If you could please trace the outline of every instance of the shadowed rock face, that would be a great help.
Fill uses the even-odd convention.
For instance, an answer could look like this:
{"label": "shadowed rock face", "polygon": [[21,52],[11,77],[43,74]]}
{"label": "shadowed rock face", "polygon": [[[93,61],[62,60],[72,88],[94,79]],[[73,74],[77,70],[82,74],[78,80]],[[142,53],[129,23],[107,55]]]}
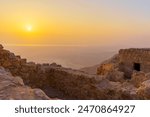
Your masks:
{"label": "shadowed rock face", "polygon": [[[125,80],[124,72],[120,71],[119,68],[120,63],[119,59],[119,55],[116,55],[112,58],[102,63],[98,70],[98,75],[90,75],[84,72],[76,70],[64,68],[59,65],[55,63],[51,64],[36,64],[33,62],[27,62],[27,60],[15,55],[7,50],[4,50],[2,46],[0,46],[0,66],[2,66],[6,69],[1,68],[0,82],[3,84],[0,87],[0,99],[50,99],[42,92],[44,91],[49,97],[63,99],[150,99],[149,87],[149,83],[148,81],[150,77],[149,73],[145,74],[146,73],[134,73],[132,76],[132,80]],[[26,86],[27,85],[33,88],[39,88],[43,90],[36,89],[32,89]],[[7,69],[10,73],[6,72]],[[143,78],[144,80],[139,79]],[[23,83],[24,80],[25,85]],[[23,80],[22,82],[21,77]]]}
{"label": "shadowed rock face", "polygon": [[29,87],[24,85],[23,80],[19,77],[14,77],[10,74],[12,73],[7,72],[4,68],[0,67],[0,99],[11,100],[45,100],[43,99],[47,100],[50,99],[42,90],[38,89],[32,89]]}
{"label": "shadowed rock face", "polygon": [[0,50],[4,49],[3,48],[3,47],[0,43]]}

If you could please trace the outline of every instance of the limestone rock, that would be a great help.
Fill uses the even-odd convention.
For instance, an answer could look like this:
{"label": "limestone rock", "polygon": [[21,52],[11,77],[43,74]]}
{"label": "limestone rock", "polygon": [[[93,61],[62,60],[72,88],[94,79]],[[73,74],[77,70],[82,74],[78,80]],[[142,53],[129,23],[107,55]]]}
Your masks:
{"label": "limestone rock", "polygon": [[119,94],[120,90],[119,92],[121,85],[121,83],[119,82],[111,82],[108,80],[107,79],[103,79],[97,86],[98,88],[97,92],[99,97],[99,99],[103,99],[103,100],[107,99],[111,99],[115,100],[116,99],[120,99],[120,92]]}
{"label": "limestone rock", "polygon": [[137,92],[137,88],[132,84],[129,82],[124,82],[121,86],[120,88],[121,92],[120,91],[121,97],[120,99],[128,100],[131,99],[129,100],[133,99],[131,100],[139,99],[138,96]]}
{"label": "limestone rock", "polygon": [[111,58],[103,62],[102,63],[97,69],[97,75],[106,75],[110,72],[111,72],[117,68],[118,67],[119,59],[119,55],[117,54],[115,55]]}
{"label": "limestone rock", "polygon": [[50,99],[42,90],[38,89],[31,89],[31,88],[24,85],[23,80],[19,77],[13,77],[11,74],[11,73],[5,71],[5,69],[1,67],[0,70],[0,99],[7,100],[7,99],[10,100],[8,99],[15,100],[29,100],[46,99],[46,100]]}
{"label": "limestone rock", "polygon": [[49,63],[44,63],[41,65],[45,66],[49,66]]}
{"label": "limestone rock", "polygon": [[124,73],[116,70],[113,70],[107,74],[106,78],[110,80],[110,81],[119,82],[124,82],[125,81],[124,78]]}
{"label": "limestone rock", "polygon": [[149,80],[150,78],[150,72],[148,73],[146,73],[145,75]]}
{"label": "limestone rock", "polygon": [[141,100],[142,99],[148,99],[149,101],[150,97],[150,80],[146,80],[148,81],[144,81],[141,85],[138,90],[138,94]]}
{"label": "limestone rock", "polygon": [[132,85],[133,83],[135,87],[139,87],[142,83],[143,82],[149,79],[147,78],[145,73],[143,72],[137,72],[135,71],[132,75],[131,79]]}
{"label": "limestone rock", "polygon": [[22,59],[20,60],[21,64],[21,65],[25,65],[27,63],[27,59]]}
{"label": "limestone rock", "polygon": [[8,67],[12,66],[12,63],[9,61],[4,61],[2,64],[3,67]]}
{"label": "limestone rock", "polygon": [[53,67],[62,67],[62,66],[55,63],[51,63],[50,66]]}
{"label": "limestone rock", "polygon": [[103,64],[98,68],[97,69],[97,74],[100,75],[106,75],[110,72],[112,72],[114,68],[114,64],[110,63],[108,64]]}

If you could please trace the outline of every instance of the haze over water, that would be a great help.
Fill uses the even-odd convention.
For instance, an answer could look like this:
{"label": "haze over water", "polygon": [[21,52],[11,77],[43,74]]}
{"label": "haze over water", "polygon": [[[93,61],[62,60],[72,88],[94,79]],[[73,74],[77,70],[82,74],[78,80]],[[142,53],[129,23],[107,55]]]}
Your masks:
{"label": "haze over water", "polygon": [[10,50],[16,54],[19,55],[24,58],[27,58],[28,62],[33,61],[37,63],[51,63],[56,62],[57,64],[61,64],[62,66],[72,68],[77,69],[94,65],[99,64],[103,61],[109,58],[118,53],[118,51],[120,48],[141,47],[141,48],[144,46],[140,45],[136,45],[130,46],[130,43],[128,46],[124,45],[112,46],[103,46],[105,47],[99,46],[55,46],[57,45],[53,46],[5,46],[6,49]]}
{"label": "haze over water", "polygon": [[5,47],[18,55],[23,55],[21,56],[28,59],[28,61],[33,61],[37,63],[50,63],[55,62],[58,64],[60,64],[65,67],[73,68],[77,69],[88,66],[91,66],[101,62],[103,60],[111,56],[115,53],[115,50],[105,50],[99,47],[99,48],[94,47],[90,47],[82,46],[84,47],[78,46],[7,46]]}

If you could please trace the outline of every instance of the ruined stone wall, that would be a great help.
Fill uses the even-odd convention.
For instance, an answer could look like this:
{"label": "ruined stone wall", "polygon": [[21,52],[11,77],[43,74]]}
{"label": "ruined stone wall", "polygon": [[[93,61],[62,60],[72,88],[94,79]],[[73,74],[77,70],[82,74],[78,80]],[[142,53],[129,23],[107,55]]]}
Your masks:
{"label": "ruined stone wall", "polygon": [[50,95],[48,89],[49,91],[50,87],[54,88],[64,93],[62,97],[67,97],[67,99],[119,99],[119,97],[118,93],[114,91],[116,86],[117,85],[112,86],[107,79],[103,79],[99,76],[89,75],[75,70],[64,68],[59,65],[54,64],[48,65],[50,64],[36,64],[33,62],[27,62],[26,59],[23,59],[19,56],[17,56],[9,51],[2,48],[4,47],[0,46],[0,66],[4,67],[7,70],[11,72],[13,76],[20,76],[23,80],[25,84],[32,87],[33,88],[40,88],[44,91],[48,90],[46,94],[49,96]]}
{"label": "ruined stone wall", "polygon": [[124,72],[127,78],[128,76],[128,78],[131,77],[132,74],[134,70],[134,63],[139,63],[140,65],[140,67],[141,71],[146,72],[144,73],[150,72],[150,49],[121,49],[119,52],[119,70]]}

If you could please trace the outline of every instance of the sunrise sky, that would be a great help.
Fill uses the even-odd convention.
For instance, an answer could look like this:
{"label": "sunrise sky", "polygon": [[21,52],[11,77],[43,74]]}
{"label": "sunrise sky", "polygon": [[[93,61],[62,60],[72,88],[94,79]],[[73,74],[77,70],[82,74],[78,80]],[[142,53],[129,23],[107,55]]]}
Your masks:
{"label": "sunrise sky", "polygon": [[132,42],[136,42],[140,44],[144,44],[150,43],[150,0],[0,0],[0,43],[5,44],[28,45],[60,45],[78,45],[111,44]]}

